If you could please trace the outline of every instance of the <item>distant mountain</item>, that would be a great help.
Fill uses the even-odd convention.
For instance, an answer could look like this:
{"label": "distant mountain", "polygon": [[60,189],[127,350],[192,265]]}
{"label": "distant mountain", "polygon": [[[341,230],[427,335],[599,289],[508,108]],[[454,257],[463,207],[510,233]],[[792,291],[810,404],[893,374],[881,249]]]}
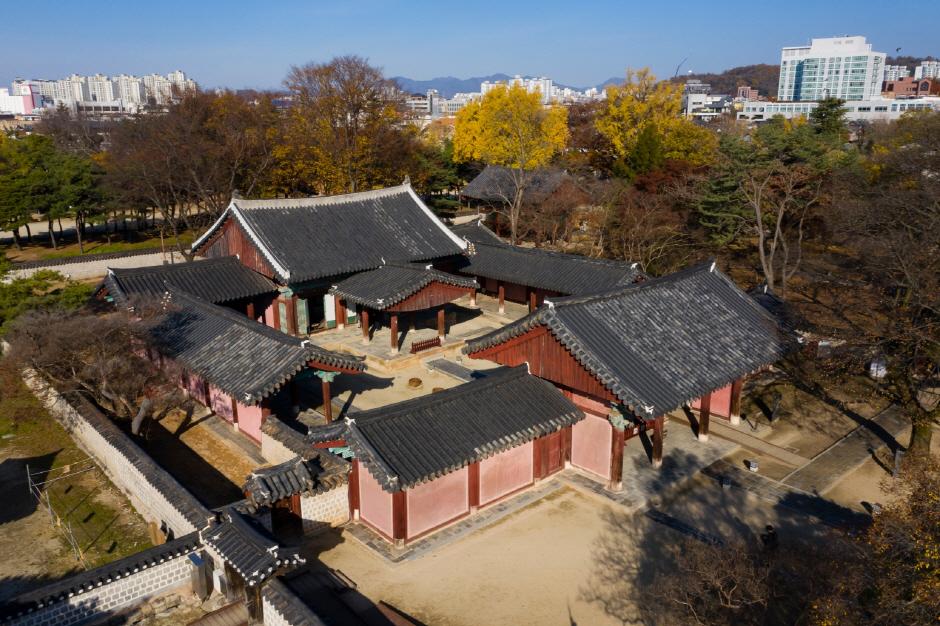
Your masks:
{"label": "distant mountain", "polygon": [[739,86],[746,85],[757,89],[762,97],[776,97],[779,79],[779,65],[757,64],[732,68],[719,73],[705,73],[681,75],[670,79],[676,82],[684,82],[690,79],[696,79],[711,85],[711,94],[720,94],[735,95]]}
{"label": "distant mountain", "polygon": [[451,76],[434,78],[429,80],[417,80],[400,76],[392,78],[404,92],[409,93],[425,94],[428,89],[435,89],[445,98],[450,98],[457,92],[476,92],[480,90],[480,84],[485,81],[508,80],[511,76],[499,73],[493,75],[463,79]]}

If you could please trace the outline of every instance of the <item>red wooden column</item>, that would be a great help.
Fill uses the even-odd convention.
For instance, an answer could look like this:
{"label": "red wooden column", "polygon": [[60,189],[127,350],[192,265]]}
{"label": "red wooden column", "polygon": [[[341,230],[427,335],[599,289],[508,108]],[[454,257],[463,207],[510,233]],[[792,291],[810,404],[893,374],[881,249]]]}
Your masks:
{"label": "red wooden column", "polygon": [[617,492],[623,489],[622,477],[623,469],[623,459],[625,443],[625,431],[621,428],[613,427],[611,450],[610,477],[607,487],[609,491]]}
{"label": "red wooden column", "polygon": [[348,479],[348,493],[349,511],[350,519],[354,521],[359,519],[360,502],[359,493],[359,461],[354,459]]}
{"label": "red wooden column", "polygon": [[702,397],[700,401],[698,435],[698,440],[704,442],[708,441],[710,414],[710,406],[712,394],[710,393]]}
{"label": "red wooden column", "polygon": [[392,494],[392,507],[393,537],[396,547],[403,547],[407,538],[407,499],[405,491],[401,490]]}
{"label": "red wooden column", "polygon": [[363,306],[361,310],[360,317],[360,323],[362,330],[362,343],[367,345],[370,341],[370,337],[369,335],[370,327],[369,312],[368,308]]}
{"label": "red wooden column", "polygon": [[333,420],[332,409],[332,402],[330,384],[335,378],[338,372],[334,372],[318,370],[317,369],[316,374],[322,381],[321,385],[323,401],[323,412],[326,422],[329,423]]}
{"label": "red wooden column", "polygon": [[298,336],[297,313],[297,294],[292,294],[287,300],[287,314],[288,318],[287,320],[288,324],[287,329],[289,335]]}
{"label": "red wooden column", "polygon": [[479,509],[480,503],[480,466],[479,462],[473,462],[468,467],[468,497],[470,513],[473,514]]}
{"label": "red wooden column", "polygon": [[231,397],[231,404],[233,420],[233,427],[237,432],[239,428],[238,423],[238,414],[237,401],[235,397]]}
{"label": "red wooden column", "polygon": [[500,314],[505,314],[505,287],[501,281],[498,284],[498,309]]}
{"label": "red wooden column", "polygon": [[730,414],[729,418],[732,425],[740,425],[740,413],[741,399],[744,377],[742,377],[735,380],[732,384],[731,389],[730,410]]}
{"label": "red wooden column", "polygon": [[339,297],[335,297],[335,316],[337,328],[344,329],[347,321],[347,309],[345,301]]}
{"label": "red wooden column", "polygon": [[439,338],[443,341],[446,333],[446,329],[445,325],[446,323],[444,306],[438,309],[437,316],[437,326],[438,334]]}
{"label": "red wooden column", "polygon": [[248,301],[246,309],[246,314],[248,318],[254,320],[256,319],[255,310],[255,305],[254,301]]}
{"label": "red wooden column", "polygon": [[664,415],[657,416],[654,422],[653,439],[652,443],[653,447],[652,463],[653,467],[658,468],[662,466],[663,443]]}
{"label": "red wooden column", "polygon": [[476,295],[477,297],[477,292],[476,288],[475,288],[471,290],[470,295],[470,305],[471,307],[475,307],[477,306]]}
{"label": "red wooden column", "polygon": [[392,313],[390,319],[390,347],[392,351],[397,352],[398,350],[398,314]]}
{"label": "red wooden column", "polygon": [[534,311],[537,307],[537,294],[535,289],[530,289],[528,293],[528,302],[529,312]]}

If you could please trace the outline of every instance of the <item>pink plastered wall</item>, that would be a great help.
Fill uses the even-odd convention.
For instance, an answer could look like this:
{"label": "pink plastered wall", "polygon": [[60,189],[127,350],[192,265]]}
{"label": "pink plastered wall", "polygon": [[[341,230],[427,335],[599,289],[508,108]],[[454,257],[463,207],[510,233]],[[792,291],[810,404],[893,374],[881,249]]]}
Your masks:
{"label": "pink plastered wall", "polygon": [[[728,385],[712,392],[710,407],[710,414],[719,416],[730,417],[731,399],[731,385]],[[701,404],[700,398],[691,403],[691,408],[700,410]]]}
{"label": "pink plastered wall", "polygon": [[488,458],[480,462],[480,504],[484,505],[505,495],[533,483],[533,442],[529,442]]}
{"label": "pink plastered wall", "polygon": [[359,496],[360,518],[391,538],[393,532],[392,494],[385,492],[374,477],[370,474],[367,468],[360,463],[359,468]]}
{"label": "pink plastered wall", "polygon": [[209,385],[210,407],[215,414],[231,423],[235,420],[232,408],[232,401],[231,397],[223,392],[212,384]]}
{"label": "pink plastered wall", "polygon": [[457,518],[469,512],[469,504],[468,487],[469,471],[466,467],[406,491],[407,505],[407,537],[412,538]]}
{"label": "pink plastered wall", "polygon": [[205,406],[208,406],[208,399],[205,393],[205,384],[202,378],[195,374],[191,373],[183,374],[186,381],[185,387],[184,387],[191,397]]}
{"label": "pink plastered wall", "polygon": [[610,473],[612,438],[612,427],[607,419],[586,413],[585,418],[572,426],[572,448],[571,461],[572,465],[609,479]]}
{"label": "pink plastered wall", "polygon": [[238,426],[240,431],[259,444],[261,440],[262,409],[259,405],[249,406],[241,403],[237,403]]}
{"label": "pink plastered wall", "polygon": [[270,327],[274,328],[275,326],[274,320],[277,313],[275,308],[276,304],[276,301],[272,301],[264,310],[262,320],[264,324]]}

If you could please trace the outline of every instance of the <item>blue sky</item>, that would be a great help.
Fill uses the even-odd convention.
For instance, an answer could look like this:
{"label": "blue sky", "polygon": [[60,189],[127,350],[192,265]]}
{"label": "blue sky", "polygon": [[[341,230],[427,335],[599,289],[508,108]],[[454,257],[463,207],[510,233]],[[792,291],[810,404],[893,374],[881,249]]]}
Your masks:
{"label": "blue sky", "polygon": [[780,46],[807,43],[810,38],[846,34],[867,36],[878,51],[917,55],[940,54],[940,41],[933,26],[940,23],[940,0],[897,0],[891,3],[872,0],[737,0],[601,1],[581,0],[525,2],[360,0],[349,2],[207,0],[104,3],[70,0],[10,3],[3,11],[0,85],[5,86],[15,77],[54,78],[72,74],[164,73],[179,68],[206,87],[278,87],[291,64],[326,60],[338,54],[356,53],[385,69],[386,74],[422,79],[445,75],[468,77],[498,72],[547,75],[564,84],[589,85],[623,73],[626,67],[650,66],[660,76],[671,75],[679,62],[688,57],[682,71],[718,71],[734,66],[761,62],[778,63]]}

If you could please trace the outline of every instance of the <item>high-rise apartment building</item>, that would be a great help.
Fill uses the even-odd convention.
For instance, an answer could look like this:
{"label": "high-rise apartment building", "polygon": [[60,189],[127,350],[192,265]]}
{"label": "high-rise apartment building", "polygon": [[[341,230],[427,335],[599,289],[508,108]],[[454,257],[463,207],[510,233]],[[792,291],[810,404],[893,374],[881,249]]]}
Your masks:
{"label": "high-rise apartment building", "polygon": [[838,98],[848,101],[867,100],[879,96],[884,78],[886,54],[872,51],[872,47],[863,36],[846,36],[831,38],[814,38],[809,46],[786,47],[782,48],[778,96],[779,101],[816,101],[828,98]]}
{"label": "high-rise apartment building", "polygon": [[924,61],[914,69],[914,78],[918,79],[929,78],[940,78],[940,61]]}
{"label": "high-rise apartment building", "polygon": [[906,66],[896,65],[885,65],[885,72],[884,81],[895,81],[909,76],[910,74],[909,70]]}
{"label": "high-rise apartment building", "polygon": [[108,76],[97,74],[96,75],[87,77],[87,87],[89,95],[89,100],[96,102],[111,102],[117,99],[115,95],[115,85]]}

